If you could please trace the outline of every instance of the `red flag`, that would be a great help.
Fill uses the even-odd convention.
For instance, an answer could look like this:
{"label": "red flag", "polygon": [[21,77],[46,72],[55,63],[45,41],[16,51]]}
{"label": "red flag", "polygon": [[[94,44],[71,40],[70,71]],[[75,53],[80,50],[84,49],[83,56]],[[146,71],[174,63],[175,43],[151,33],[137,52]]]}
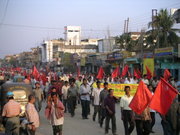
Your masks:
{"label": "red flag", "polygon": [[155,110],[163,115],[165,115],[168,111],[174,99],[178,93],[178,91],[170,85],[167,81],[162,78],[161,78],[160,82],[159,82],[154,94],[153,98],[152,99],[150,104],[150,108]]}
{"label": "red flag", "polygon": [[39,80],[40,75],[36,67],[34,66],[33,65],[33,69],[32,73],[33,77],[37,80]]}
{"label": "red flag", "polygon": [[146,66],[147,75],[147,79],[151,79],[152,78],[152,74],[149,68]]}
{"label": "red flag", "polygon": [[142,112],[143,112],[150,102],[152,97],[152,93],[150,91],[144,83],[143,81],[140,81],[139,85],[137,89],[137,91],[131,102],[129,106],[132,110],[138,114],[142,114]]}
{"label": "red flag", "polygon": [[165,69],[164,72],[164,79],[167,81],[171,75],[171,74],[168,69]]}
{"label": "red flag", "polygon": [[103,79],[104,73],[104,71],[102,67],[100,67],[98,73],[98,74],[96,78],[101,79]]}
{"label": "red flag", "polygon": [[122,73],[121,77],[123,77],[127,74],[129,66],[128,68],[128,65],[126,65],[123,70]]}
{"label": "red flag", "polygon": [[141,75],[140,71],[134,69],[134,76],[138,79],[142,78],[141,77]]}
{"label": "red flag", "polygon": [[48,81],[46,75],[44,74],[43,73],[40,77],[42,81],[44,86],[45,86],[46,82]]}
{"label": "red flag", "polygon": [[120,74],[119,70],[119,66],[112,72],[111,77],[114,78],[118,77]]}

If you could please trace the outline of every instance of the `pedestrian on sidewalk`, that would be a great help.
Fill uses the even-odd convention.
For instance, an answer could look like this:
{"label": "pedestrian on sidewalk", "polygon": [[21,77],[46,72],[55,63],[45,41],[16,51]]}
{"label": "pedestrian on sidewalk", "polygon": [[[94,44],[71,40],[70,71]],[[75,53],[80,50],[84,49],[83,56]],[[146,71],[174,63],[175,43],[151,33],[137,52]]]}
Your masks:
{"label": "pedestrian on sidewalk", "polygon": [[100,101],[99,103],[100,99],[99,101],[100,92],[103,90],[100,88],[101,82],[99,81],[96,82],[97,88],[93,88],[92,95],[94,109],[93,120],[94,121],[95,121],[97,113],[98,113],[98,121],[100,124],[100,103],[99,105]]}
{"label": "pedestrian on sidewalk", "polygon": [[72,78],[70,80],[70,86],[67,92],[68,104],[70,111],[69,109],[70,112],[72,117],[74,117],[75,113],[76,103],[78,96],[78,90],[76,85],[75,84],[75,80],[76,79]]}
{"label": "pedestrian on sidewalk", "polygon": [[105,127],[105,134],[108,134],[109,127],[109,123],[111,119],[112,127],[112,131],[113,135],[117,135],[116,132],[116,124],[115,109],[115,103],[117,102],[118,98],[115,97],[113,93],[115,91],[112,89],[107,90],[109,91],[109,93],[107,97],[105,98],[104,103],[104,104],[106,111]]}
{"label": "pedestrian on sidewalk", "polygon": [[134,97],[130,95],[130,86],[125,86],[124,91],[125,91],[125,95],[123,97],[122,96],[120,101],[121,113],[121,118],[123,121],[125,131],[125,135],[130,135],[134,129],[135,124],[134,119],[134,114],[132,110],[129,106],[130,103],[133,98]]}
{"label": "pedestrian on sidewalk", "polygon": [[14,100],[14,94],[11,92],[7,92],[7,97],[8,101],[4,106],[2,114],[3,119],[4,123],[3,124],[5,128],[5,133],[8,135],[19,135],[19,131],[20,123],[19,115],[21,112],[21,108],[19,103]]}
{"label": "pedestrian on sidewalk", "polygon": [[29,126],[29,134],[31,135],[35,135],[36,129],[38,128],[40,124],[39,115],[34,105],[35,101],[35,96],[33,95],[29,95],[28,97],[28,101],[29,101],[27,105],[26,106],[26,114],[28,122],[32,122],[32,125]]}
{"label": "pedestrian on sidewalk", "polygon": [[104,105],[104,101],[108,94],[108,84],[106,81],[104,84],[104,88],[100,93],[100,98],[99,96],[100,100],[100,108],[101,112],[100,121],[100,127],[102,127],[104,119],[105,119],[106,115],[106,110]]}
{"label": "pedestrian on sidewalk", "polygon": [[88,86],[87,81],[84,77],[83,82],[83,83],[80,88],[80,97],[81,95],[80,99],[81,97],[82,112],[82,118],[84,119],[88,119],[89,110],[90,106],[89,108],[90,104],[90,97],[91,89],[89,85]]}
{"label": "pedestrian on sidewalk", "polygon": [[51,100],[48,101],[47,106],[45,110],[45,115],[48,120],[50,120],[51,126],[52,124],[53,131],[53,135],[62,135],[62,131],[64,120],[64,107],[63,103],[59,100],[58,95],[57,93],[52,92],[51,95]]}

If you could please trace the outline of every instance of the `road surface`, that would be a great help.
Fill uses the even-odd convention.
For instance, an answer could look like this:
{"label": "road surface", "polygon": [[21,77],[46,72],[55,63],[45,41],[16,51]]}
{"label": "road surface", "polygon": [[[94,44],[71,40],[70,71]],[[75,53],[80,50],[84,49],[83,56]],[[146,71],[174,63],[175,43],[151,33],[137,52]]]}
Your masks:
{"label": "road surface", "polygon": [[[81,107],[82,106],[78,105],[76,111],[75,109],[75,113],[76,113],[74,117],[71,117],[69,113],[66,113],[65,116],[65,121],[63,127],[63,135],[104,135],[104,124],[102,128],[101,129],[97,121],[95,123],[92,119],[93,109],[91,105],[91,115],[90,115],[88,120],[83,120],[81,116]],[[44,115],[44,109],[45,105],[43,102],[43,108],[40,113],[41,125],[38,130],[37,133],[37,135],[52,135],[52,131],[51,124],[50,126],[48,119],[47,121]],[[117,133],[119,135],[124,135],[124,131],[123,124],[121,119],[119,103],[116,106],[116,115]],[[163,134],[162,129],[162,127],[160,123],[160,118],[157,114],[156,117],[156,123],[153,130],[156,132],[152,135],[161,135]],[[136,131],[135,128],[132,134],[132,135],[136,135]],[[112,133],[110,129],[109,131],[109,135],[112,135]]]}

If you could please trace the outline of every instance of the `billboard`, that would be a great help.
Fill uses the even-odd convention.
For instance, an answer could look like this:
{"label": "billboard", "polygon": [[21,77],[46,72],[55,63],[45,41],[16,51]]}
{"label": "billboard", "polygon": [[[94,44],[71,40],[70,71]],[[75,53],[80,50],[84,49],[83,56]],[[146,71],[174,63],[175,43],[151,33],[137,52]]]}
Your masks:
{"label": "billboard", "polygon": [[155,56],[158,57],[165,56],[169,56],[167,55],[171,56],[173,53],[174,48],[172,47],[168,47],[164,48],[161,48],[155,49]]}
{"label": "billboard", "polygon": [[153,76],[154,72],[154,59],[152,58],[144,58],[143,61],[143,74],[146,74],[147,73],[146,68],[146,66],[149,68]]}
{"label": "billboard", "polygon": [[[114,96],[121,97],[125,95],[124,87],[126,86],[130,86],[131,92],[130,92],[132,96],[134,96],[137,90],[138,86],[138,84],[117,84],[109,83],[108,86],[109,89],[113,89],[114,91]],[[94,87],[92,88],[97,88],[97,86],[95,82],[92,86]],[[101,88],[104,88],[103,83],[101,83]]]}

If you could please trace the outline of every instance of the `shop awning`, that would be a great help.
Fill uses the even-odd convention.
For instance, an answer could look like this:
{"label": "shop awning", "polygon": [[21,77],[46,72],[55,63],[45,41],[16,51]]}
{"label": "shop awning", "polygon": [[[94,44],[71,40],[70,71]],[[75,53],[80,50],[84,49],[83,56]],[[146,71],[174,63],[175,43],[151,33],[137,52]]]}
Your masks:
{"label": "shop awning", "polygon": [[180,63],[161,63],[161,69],[180,69]]}

